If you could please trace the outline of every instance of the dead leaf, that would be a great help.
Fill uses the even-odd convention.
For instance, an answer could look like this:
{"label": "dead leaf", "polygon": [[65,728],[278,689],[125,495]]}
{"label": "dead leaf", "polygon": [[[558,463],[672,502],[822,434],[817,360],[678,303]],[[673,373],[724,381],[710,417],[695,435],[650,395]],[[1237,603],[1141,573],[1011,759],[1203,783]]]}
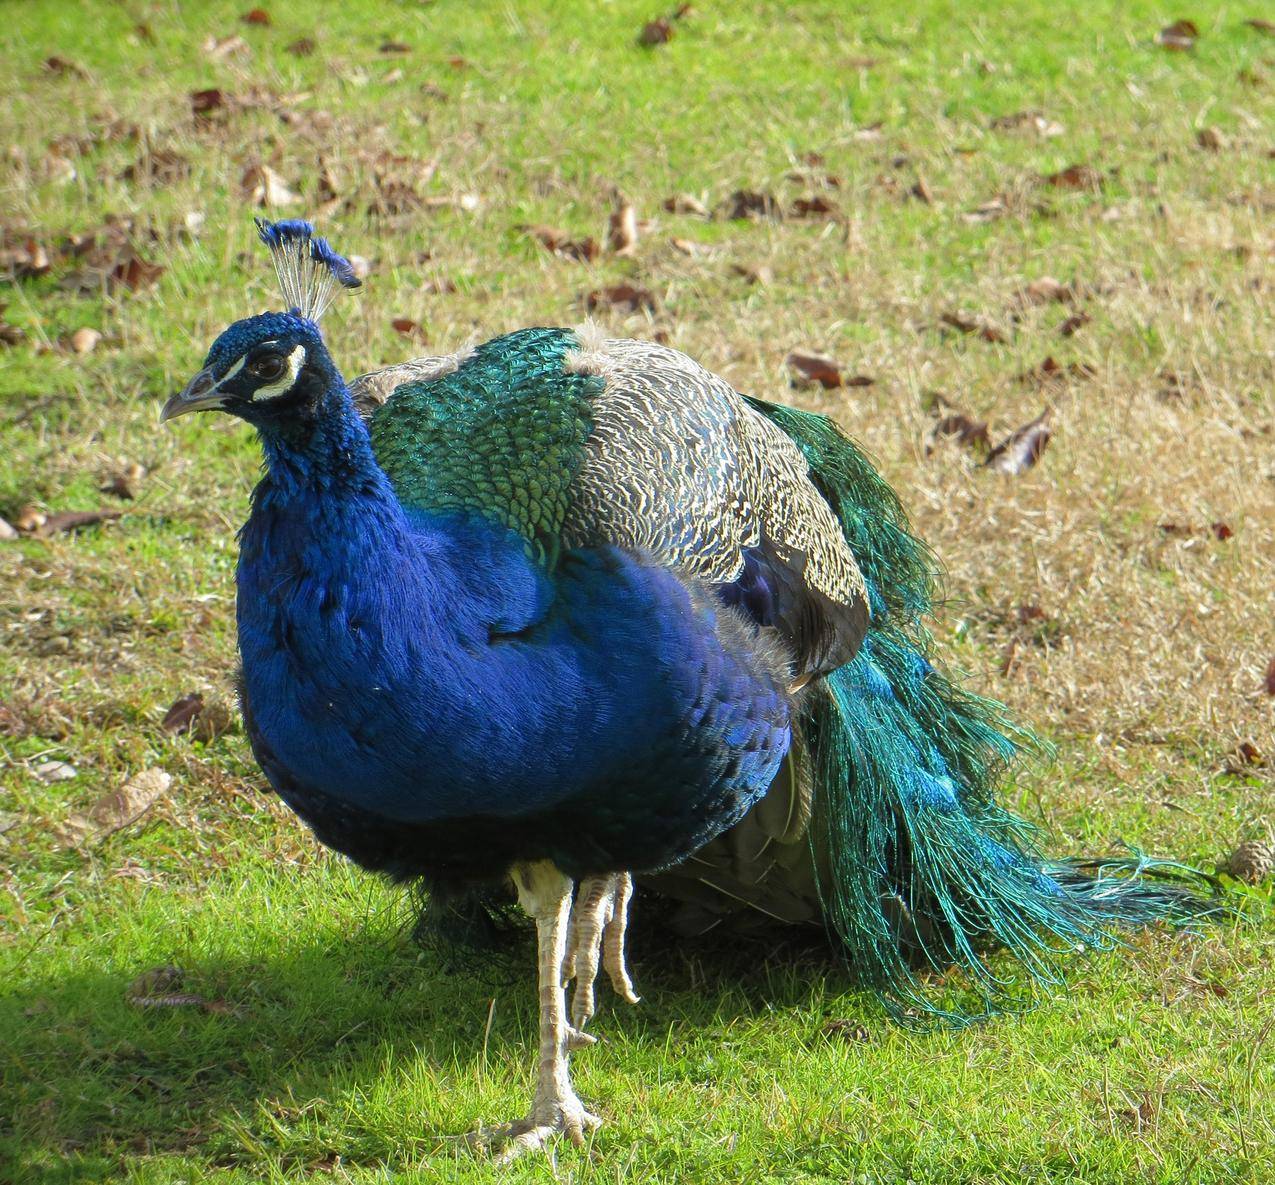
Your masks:
{"label": "dead leaf", "polygon": [[197,117],[204,116],[213,111],[226,108],[227,102],[225,93],[220,88],[210,88],[208,89],[191,92],[189,97],[193,114]]}
{"label": "dead leaf", "polygon": [[1079,311],[1066,318],[1059,328],[1059,334],[1064,337],[1071,337],[1080,329],[1091,322],[1092,318],[1089,314],[1083,311]]}
{"label": "dead leaf", "polygon": [[88,79],[88,72],[80,65],[70,60],[60,56],[55,55],[46,58],[42,64],[43,71],[54,75],[75,77],[81,79]]}
{"label": "dead leaf", "polygon": [[11,272],[15,279],[34,278],[46,274],[52,268],[52,262],[48,252],[36,239],[23,236],[13,245],[5,245],[0,251],[0,269]]}
{"label": "dead leaf", "polygon": [[379,46],[378,52],[384,55],[401,55],[411,53],[411,46],[403,42],[390,40],[383,43]]}
{"label": "dead leaf", "polygon": [[1018,429],[992,449],[984,464],[1000,472],[1013,475],[1021,474],[1036,465],[1045,451],[1052,434],[1047,422],[1049,413],[1047,408],[1040,416]]}
{"label": "dead leaf", "polygon": [[670,213],[703,217],[709,217],[709,210],[702,202],[692,195],[683,193],[664,199],[663,208]]}
{"label": "dead leaf", "polygon": [[401,335],[421,342],[425,342],[425,335],[422,326],[414,320],[406,318],[393,318],[390,323],[392,328]]}
{"label": "dead leaf", "polygon": [[961,217],[965,221],[971,223],[984,223],[997,220],[1008,213],[1008,206],[999,196],[969,211],[964,212]]}
{"label": "dead leaf", "polygon": [[1075,163],[1044,177],[1045,183],[1055,188],[1075,190],[1096,190],[1102,187],[1103,178],[1096,170],[1085,164]]}
{"label": "dead leaf", "polygon": [[993,343],[1006,342],[1006,336],[1000,329],[982,322],[975,321],[955,313],[943,313],[940,318],[941,322],[965,334],[973,334],[979,336],[982,340]]}
{"label": "dead leaf", "polygon": [[155,968],[141,974],[129,985],[125,995],[126,1000],[131,1006],[143,1009],[164,1008],[196,1007],[213,1014],[227,1014],[234,1010],[225,1000],[211,1000],[195,993],[180,991],[185,982],[185,972],[178,967],[169,965]]}
{"label": "dead leaf", "polygon": [[171,775],[157,768],[148,768],[134,775],[117,790],[102,797],[87,812],[70,816],[57,832],[58,839],[65,846],[79,846],[90,840],[97,842],[139,820],[168,790],[172,781]]}
{"label": "dead leaf", "polygon": [[1258,18],[1246,19],[1244,24],[1248,27],[1265,34],[1275,36],[1275,22],[1270,21]]}
{"label": "dead leaf", "polygon": [[161,721],[161,730],[174,735],[181,735],[189,731],[194,720],[204,708],[205,703],[204,696],[198,692],[192,692],[177,699],[170,705]]}
{"label": "dead leaf", "polygon": [[1180,19],[1161,29],[1156,38],[1157,42],[1166,49],[1173,51],[1185,51],[1193,49],[1199,36],[1199,29],[1192,20]]}
{"label": "dead leaf", "polygon": [[129,249],[107,274],[108,287],[122,287],[134,291],[154,285],[167,269],[164,265],[155,264],[141,258]]}
{"label": "dead leaf", "polygon": [[1026,110],[994,118],[989,125],[993,130],[1007,131],[1026,130],[1034,133],[1042,138],[1051,138],[1064,134],[1065,128],[1061,123],[1047,118],[1043,113],[1037,110]]}
{"label": "dead leaf", "polygon": [[713,249],[705,244],[684,238],[674,237],[669,240],[670,244],[674,249],[687,256],[692,257],[704,256],[712,254]]}
{"label": "dead leaf", "polygon": [[1247,740],[1240,743],[1234,751],[1228,757],[1222,767],[1222,772],[1234,776],[1244,776],[1252,772],[1253,768],[1261,768],[1265,763],[1263,755],[1256,745]]}
{"label": "dead leaf", "polygon": [[1196,132],[1196,141],[1198,146],[1206,151],[1215,152],[1223,150],[1226,146],[1226,140],[1222,132],[1214,127],[1205,127]]}
{"label": "dead leaf", "polygon": [[600,253],[599,243],[591,236],[577,241],[569,237],[568,233],[560,229],[543,225],[522,225],[518,229],[535,239],[550,252],[559,256],[580,261],[591,261],[596,259]]}
{"label": "dead leaf", "polygon": [[931,431],[931,437],[926,447],[926,455],[932,455],[937,441],[945,439],[984,455],[991,453],[991,443],[987,421],[978,421],[963,413],[954,411],[942,417],[936,422]]}
{"label": "dead leaf", "polygon": [[779,204],[772,194],[756,191],[736,190],[715,209],[715,216],[731,220],[740,220],[777,219],[782,216]]}
{"label": "dead leaf", "polygon": [[241,189],[254,205],[265,208],[271,208],[295,204],[301,200],[300,195],[291,190],[281,176],[266,164],[250,166],[243,174],[240,181]]}
{"label": "dead leaf", "polygon": [[99,488],[104,493],[126,500],[131,500],[135,498],[147,473],[146,467],[137,462],[129,462],[107,474]]}
{"label": "dead leaf", "polygon": [[791,352],[787,358],[787,364],[796,374],[797,379],[804,385],[817,384],[825,389],[835,389],[843,386],[843,378],[840,366],[833,360],[823,356],[804,352]]}
{"label": "dead leaf", "polygon": [[1091,365],[1081,362],[1071,362],[1063,366],[1050,354],[1037,366],[1016,376],[1018,381],[1025,384],[1041,386],[1063,383],[1070,380],[1082,381],[1091,379],[1096,373]]}
{"label": "dead leaf", "polygon": [[21,328],[6,321],[3,315],[7,305],[0,304],[0,345],[7,346],[19,345],[26,337],[25,333]]}
{"label": "dead leaf", "polygon": [[72,511],[45,513],[32,506],[26,506],[20,510],[14,525],[24,533],[43,538],[62,532],[76,530],[119,518],[123,512],[118,510]]}
{"label": "dead leaf", "polygon": [[584,300],[588,311],[594,312],[605,307],[626,309],[631,312],[646,311],[654,313],[657,308],[656,296],[647,289],[628,284],[620,284],[589,292]]}
{"label": "dead leaf", "polygon": [[302,37],[290,43],[285,47],[285,51],[297,57],[304,57],[312,55],[317,48],[316,43],[312,38],[306,37]]}
{"label": "dead leaf", "polygon": [[219,38],[212,36],[206,38],[201,47],[202,51],[210,60],[217,61],[237,57],[251,57],[251,50],[248,44],[241,36],[231,35]]}
{"label": "dead leaf", "polygon": [[1264,685],[1267,696],[1275,696],[1275,657],[1272,657],[1265,674]]}
{"label": "dead leaf", "polygon": [[1042,304],[1052,302],[1068,302],[1074,299],[1075,292],[1073,287],[1063,284],[1051,276],[1044,276],[1029,283],[1020,295],[1020,300],[1026,304]]}
{"label": "dead leaf", "polygon": [[917,180],[908,191],[907,196],[920,201],[928,205],[933,204],[933,196],[928,184],[923,176],[918,175]]}
{"label": "dead leaf", "polygon": [[662,17],[645,24],[638,38],[638,43],[645,47],[652,47],[667,43],[673,38],[674,30],[671,21],[667,18]]}
{"label": "dead leaf", "polygon": [[794,200],[791,205],[789,212],[792,217],[803,218],[822,216],[836,217],[840,215],[840,210],[834,203],[821,195],[816,194],[809,197],[801,197]]}
{"label": "dead leaf", "polygon": [[616,255],[633,255],[638,239],[638,228],[636,212],[634,205],[621,197],[610,217],[608,232],[608,249]]}
{"label": "dead leaf", "polygon": [[58,760],[46,760],[33,767],[31,772],[37,779],[47,784],[53,784],[75,779],[78,775],[78,770],[72,765],[66,762]]}
{"label": "dead leaf", "polygon": [[745,280],[752,285],[765,286],[773,282],[773,273],[767,265],[751,265],[736,263],[731,265],[732,272]]}
{"label": "dead leaf", "polygon": [[261,8],[254,8],[243,14],[241,18],[242,22],[249,25],[265,27],[272,25],[272,20],[268,12]]}

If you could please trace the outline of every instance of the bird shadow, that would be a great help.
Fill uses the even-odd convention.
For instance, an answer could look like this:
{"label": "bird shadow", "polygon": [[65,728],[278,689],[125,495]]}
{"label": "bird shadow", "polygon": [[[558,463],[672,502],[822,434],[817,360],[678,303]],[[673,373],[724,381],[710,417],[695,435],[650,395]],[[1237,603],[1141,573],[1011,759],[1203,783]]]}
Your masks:
{"label": "bird shadow", "polygon": [[[308,1172],[339,1156],[343,1165],[392,1163],[404,1150],[390,1132],[322,1116],[323,1101],[364,1096],[379,1082],[410,1073],[413,1060],[424,1061],[437,1081],[498,1079],[496,1090],[528,1076],[535,1046],[534,960],[531,943],[515,936],[513,949],[492,962],[448,959],[399,934],[354,934],[322,944],[287,946],[252,957],[209,957],[175,968],[82,969],[53,981],[35,981],[0,997],[0,1146],[0,1181],[11,1164],[15,1181],[47,1183],[108,1181],[134,1158],[190,1155],[219,1168],[258,1166],[265,1160]],[[634,926],[634,968],[644,1000],[641,1009],[607,1007],[598,1022],[611,1049],[664,1048],[668,1033],[760,1013],[807,1010],[854,987],[817,944],[776,940],[684,942],[641,923]],[[437,1112],[413,1117],[417,1152],[455,1147],[469,1120],[441,1096]],[[869,1017],[877,1011],[866,995],[837,1002]]]}

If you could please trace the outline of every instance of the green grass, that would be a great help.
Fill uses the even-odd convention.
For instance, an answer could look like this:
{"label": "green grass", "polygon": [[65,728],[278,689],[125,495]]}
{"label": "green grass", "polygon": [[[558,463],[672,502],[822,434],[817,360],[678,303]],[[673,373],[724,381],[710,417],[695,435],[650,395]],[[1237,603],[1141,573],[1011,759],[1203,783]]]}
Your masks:
{"label": "green grass", "polygon": [[[628,279],[657,293],[658,313],[606,318],[629,335],[661,333],[747,390],[830,412],[867,445],[949,567],[949,602],[935,627],[942,653],[1060,745],[1058,764],[1024,771],[1006,795],[1068,854],[1132,845],[1206,866],[1272,827],[1270,764],[1237,778],[1221,771],[1241,740],[1272,760],[1275,711],[1260,682],[1275,649],[1275,494],[1270,316],[1275,40],[1244,24],[1258,9],[1196,4],[1197,48],[1167,53],[1153,36],[1180,13],[1142,2],[1065,8],[1033,0],[1000,11],[957,4],[702,4],[658,50],[635,45],[659,5],[427,4],[270,5],[271,28],[240,24],[240,5],[40,3],[0,8],[0,59],[5,75],[2,248],[32,236],[58,256],[49,274],[2,285],[0,303],[27,340],[0,351],[0,514],[123,505],[98,491],[101,475],[132,459],[150,471],[122,522],[72,535],[0,543],[0,1181],[467,1181],[1262,1182],[1275,1178],[1275,936],[1268,883],[1242,895],[1246,921],[1199,936],[1136,935],[1123,950],[1076,960],[1069,986],[1032,1013],[961,1033],[902,1032],[841,972],[778,951],[717,960],[691,946],[637,957],[641,1007],[598,1016],[604,1043],[575,1059],[578,1091],[607,1121],[590,1146],[496,1170],[460,1147],[457,1135],[526,1106],[534,1041],[531,968],[451,967],[412,944],[407,904],[316,845],[264,789],[238,729],[207,743],[162,732],[163,710],[184,692],[231,698],[235,540],[259,458],[245,428],[207,416],[159,430],[157,404],[194,372],[219,328],[274,301],[239,177],[267,162],[314,208],[322,160],[348,203],[321,220],[338,247],[372,262],[365,291],[329,317],[333,351],[352,374],[423,348],[393,332],[391,318],[413,318],[437,352],[524,324],[579,322],[584,292]],[[1040,466],[1016,480],[979,472],[951,448],[926,456],[927,392],[936,391],[1004,431],[1052,406],[1056,435]],[[820,182],[789,177],[821,152],[840,221],[710,222],[660,209],[678,191],[715,203],[740,187],[795,198]],[[129,220],[138,253],[168,268],[151,290],[76,292],[61,243],[110,217]],[[140,769],[157,766],[175,776],[170,794],[138,823],[84,848],[61,848],[56,828]],[[516,228],[533,222],[600,237],[616,187],[650,220],[634,258],[553,259]],[[800,346],[832,354],[876,385],[829,393],[786,390],[785,354]],[[219,1010],[136,1008],[126,997],[138,974],[171,963]],[[1042,274],[1081,284],[1091,322],[1072,338],[1057,333],[1071,305],[1020,306],[1014,295]],[[479,207],[372,213],[379,175],[412,184],[423,198],[477,194]],[[1042,390],[1017,378],[1048,355],[1093,366],[1092,380]],[[130,164],[167,150],[184,157],[187,174],[158,186],[121,176]],[[209,123],[192,120],[188,92],[214,87],[249,104]],[[937,320],[963,310],[1007,331],[1002,344],[948,334]],[[1101,191],[1052,189],[1038,178],[1079,161],[1103,174]],[[1062,124],[1060,136],[992,129],[991,120],[1031,108]],[[1161,522],[1230,525],[1230,541],[1167,535]],[[46,786],[33,771],[48,756],[74,764],[75,780]],[[105,335],[92,354],[73,355],[61,341],[85,324]],[[1015,634],[1014,607],[1046,609],[1037,640]],[[201,44],[237,34],[249,53],[213,61]],[[1006,214],[988,222],[966,216],[999,195]],[[769,268],[769,282],[750,286],[733,266]],[[1205,126],[1223,134],[1219,153],[1196,145]],[[303,35],[318,42],[309,58],[284,49]],[[57,54],[85,75],[42,69]],[[46,156],[60,142],[75,178]],[[710,248],[687,257],[671,237]]]}

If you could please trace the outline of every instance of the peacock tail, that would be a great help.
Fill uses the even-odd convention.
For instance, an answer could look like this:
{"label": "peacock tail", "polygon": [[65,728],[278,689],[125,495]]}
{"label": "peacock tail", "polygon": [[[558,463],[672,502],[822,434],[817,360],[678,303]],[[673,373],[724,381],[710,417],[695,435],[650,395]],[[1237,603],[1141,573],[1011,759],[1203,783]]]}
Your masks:
{"label": "peacock tail", "polygon": [[[1158,922],[1185,923],[1213,912],[1217,904],[1189,886],[1205,879],[1175,863],[1142,859],[1110,861],[1091,874],[1083,863],[1049,861],[1038,850],[1035,827],[998,805],[993,794],[1014,759],[1040,745],[1030,733],[1012,723],[1002,705],[962,690],[929,661],[933,641],[923,623],[936,597],[938,567],[928,550],[910,534],[898,498],[861,452],[825,417],[751,399],[752,407],[783,429],[805,455],[814,481],[836,512],[865,579],[873,624],[856,658],[824,678],[807,703],[803,722],[817,788],[811,835],[823,914],[861,980],[879,989],[900,1019],[937,1019],[963,1023],[1027,1004],[1034,986],[1061,983],[1059,958],[1065,951],[1112,946],[1115,928]],[[918,969],[944,971],[955,965],[967,973],[982,1006],[965,1010],[940,1005],[919,978]],[[992,970],[984,956],[1002,946],[1020,960],[1026,984]]]}

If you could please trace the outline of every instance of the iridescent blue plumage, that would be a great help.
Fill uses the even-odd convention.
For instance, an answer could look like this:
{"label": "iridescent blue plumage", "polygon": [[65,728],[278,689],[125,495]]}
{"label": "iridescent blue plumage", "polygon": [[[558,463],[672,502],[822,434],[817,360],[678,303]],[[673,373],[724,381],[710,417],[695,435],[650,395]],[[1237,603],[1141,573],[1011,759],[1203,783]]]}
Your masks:
{"label": "iridescent blue plumage", "polygon": [[[258,428],[268,465],[241,536],[238,612],[244,712],[254,753],[275,788],[325,842],[370,868],[445,890],[511,879],[540,929],[542,1072],[528,1131],[579,1130],[590,1123],[567,1081],[563,972],[576,975],[575,1027],[588,1021],[599,952],[620,948],[630,871],[694,911],[699,929],[745,917],[826,924],[864,979],[910,1010],[946,1016],[921,991],[913,967],[963,966],[991,1012],[1022,999],[982,961],[989,946],[1008,946],[1036,982],[1056,983],[1058,950],[1110,942],[1110,925],[1192,917],[1202,905],[1187,892],[1045,861],[1027,825],[994,803],[996,781],[1025,739],[996,705],[963,692],[932,665],[922,617],[931,609],[935,565],[907,528],[897,499],[852,443],[825,418],[745,398],[674,350],[541,328],[510,334],[453,358],[423,360],[386,385],[365,377],[356,400],[330,357],[316,321],[350,266],[302,221],[260,225],[293,310],[239,321],[215,342],[200,373],[164,413],[221,407]],[[566,958],[564,927],[571,916],[578,953]],[[631,995],[622,962],[608,967],[621,992]]]}

